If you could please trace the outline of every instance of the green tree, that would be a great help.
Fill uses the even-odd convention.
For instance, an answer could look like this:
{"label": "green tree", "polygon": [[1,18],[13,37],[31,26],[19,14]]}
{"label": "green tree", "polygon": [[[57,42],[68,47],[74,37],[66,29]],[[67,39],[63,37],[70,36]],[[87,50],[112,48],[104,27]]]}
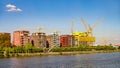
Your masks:
{"label": "green tree", "polygon": [[33,48],[32,44],[29,43],[24,46],[25,50],[25,52],[29,53],[32,52],[32,48]]}
{"label": "green tree", "polygon": [[0,47],[7,47],[11,46],[10,35],[6,34],[0,34]]}
{"label": "green tree", "polygon": [[117,48],[120,49],[120,46]]}

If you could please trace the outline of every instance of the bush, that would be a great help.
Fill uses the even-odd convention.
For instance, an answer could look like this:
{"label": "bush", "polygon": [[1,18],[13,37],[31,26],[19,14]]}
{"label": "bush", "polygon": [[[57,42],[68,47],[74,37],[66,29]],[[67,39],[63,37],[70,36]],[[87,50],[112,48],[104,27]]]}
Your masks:
{"label": "bush", "polygon": [[117,48],[120,49],[120,46]]}
{"label": "bush", "polygon": [[32,53],[43,52],[43,48],[38,48],[34,47],[33,46],[31,54]]}
{"label": "bush", "polygon": [[61,52],[62,50],[63,49],[59,47],[55,47],[50,50],[53,52]]}

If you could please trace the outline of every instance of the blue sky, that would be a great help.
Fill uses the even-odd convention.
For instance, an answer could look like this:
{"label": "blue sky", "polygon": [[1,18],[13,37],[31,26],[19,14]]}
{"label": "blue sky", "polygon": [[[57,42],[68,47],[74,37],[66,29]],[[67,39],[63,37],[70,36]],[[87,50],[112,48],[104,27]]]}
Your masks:
{"label": "blue sky", "polygon": [[[103,38],[112,41],[114,41],[114,39],[120,39],[120,0],[0,0],[0,32],[8,32],[12,33],[13,31],[18,30],[24,28],[32,28],[43,27],[47,29],[55,30],[59,30],[63,32],[65,33],[63,34],[70,34],[72,18],[74,18],[75,26],[74,30],[77,31],[83,32],[86,31],[83,25],[82,24],[80,19],[83,18],[88,25],[92,25],[96,23],[99,19],[104,19],[104,21],[96,27],[95,28],[93,31],[94,36],[96,36],[98,44]],[[12,8],[10,7],[11,5],[12,7]],[[33,31],[32,29],[31,32]]]}

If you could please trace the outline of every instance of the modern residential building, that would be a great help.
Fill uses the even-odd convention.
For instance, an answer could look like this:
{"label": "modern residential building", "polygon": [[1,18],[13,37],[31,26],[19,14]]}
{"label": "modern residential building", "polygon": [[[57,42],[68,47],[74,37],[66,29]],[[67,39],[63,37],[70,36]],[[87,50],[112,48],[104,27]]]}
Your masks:
{"label": "modern residential building", "polygon": [[41,32],[35,32],[37,33],[32,33],[31,37],[30,38],[31,44],[36,47],[48,47],[50,46],[46,46],[46,42],[47,42],[45,33]]}
{"label": "modern residential building", "polygon": [[11,46],[11,37],[10,33],[9,33],[4,32],[0,33],[0,47]]}
{"label": "modern residential building", "polygon": [[51,35],[47,35],[46,37],[50,47],[55,46],[60,46],[60,39],[58,34],[53,34]]}
{"label": "modern residential building", "polygon": [[61,35],[60,38],[60,45],[61,47],[65,47],[74,46],[74,36],[72,35]]}
{"label": "modern residential building", "polygon": [[13,45],[16,46],[22,46],[28,44],[26,43],[30,43],[30,38],[29,33],[30,35],[29,31],[24,30],[20,30],[18,31],[14,31],[13,34]]}

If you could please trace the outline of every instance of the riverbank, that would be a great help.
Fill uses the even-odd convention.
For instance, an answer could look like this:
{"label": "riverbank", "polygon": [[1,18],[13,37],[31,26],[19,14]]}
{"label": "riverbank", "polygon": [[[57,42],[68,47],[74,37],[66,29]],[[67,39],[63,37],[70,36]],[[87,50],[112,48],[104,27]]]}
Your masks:
{"label": "riverbank", "polygon": [[103,50],[99,51],[80,51],[66,52],[53,52],[39,53],[17,53],[21,56],[40,56],[53,55],[69,55],[82,54],[88,54],[101,53],[109,53],[116,52],[120,52],[120,50],[108,50],[104,51],[106,50]]}
{"label": "riverbank", "polygon": [[56,55],[70,55],[83,54],[88,54],[101,53],[109,53],[116,52],[120,52],[120,50],[101,50],[97,51],[93,50],[94,51],[80,51],[66,52],[47,52],[33,53],[12,53],[4,54],[4,53],[0,55],[1,58],[12,57],[21,57],[34,56],[43,56]]}

